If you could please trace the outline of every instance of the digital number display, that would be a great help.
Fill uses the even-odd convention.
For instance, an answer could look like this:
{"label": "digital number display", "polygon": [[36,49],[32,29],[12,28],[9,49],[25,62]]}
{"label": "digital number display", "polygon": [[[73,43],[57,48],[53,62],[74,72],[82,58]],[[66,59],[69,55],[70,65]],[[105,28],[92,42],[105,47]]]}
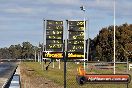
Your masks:
{"label": "digital number display", "polygon": [[47,30],[63,30],[63,26],[50,25],[47,25]]}
{"label": "digital number display", "polygon": [[74,26],[70,25],[69,28],[69,30],[76,31],[84,31],[84,27],[82,26]]}
{"label": "digital number display", "polygon": [[47,32],[46,30],[46,35],[62,35],[63,33],[63,31],[59,31],[55,30],[54,31],[52,30],[48,30]]}
{"label": "digital number display", "polygon": [[71,52],[83,52],[84,48],[83,49],[84,45],[79,44],[81,45],[74,45],[76,44],[72,45],[70,44],[68,45],[69,49],[68,51]]}
{"label": "digital number display", "polygon": [[68,42],[70,43],[68,44],[77,44],[75,45],[80,44],[84,44],[84,41],[82,41],[72,40]]}
{"label": "digital number display", "polygon": [[74,25],[80,26],[84,26],[84,21],[69,21],[69,25],[73,25],[76,26]]}
{"label": "digital number display", "polygon": [[46,39],[62,39],[63,36],[59,35],[47,35]]}
{"label": "digital number display", "polygon": [[45,47],[49,48],[61,48],[62,46],[62,44],[50,44]]}
{"label": "digital number display", "polygon": [[50,44],[62,44],[64,42],[61,40],[47,40],[47,44],[49,45]]}
{"label": "digital number display", "polygon": [[47,25],[63,25],[63,21],[59,21],[51,20],[47,20]]}

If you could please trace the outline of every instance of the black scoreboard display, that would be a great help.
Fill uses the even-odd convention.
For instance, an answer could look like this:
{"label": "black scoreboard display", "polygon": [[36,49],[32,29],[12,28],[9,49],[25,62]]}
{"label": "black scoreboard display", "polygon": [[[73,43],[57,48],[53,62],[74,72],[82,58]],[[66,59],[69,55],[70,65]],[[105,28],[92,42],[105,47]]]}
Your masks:
{"label": "black scoreboard display", "polygon": [[62,51],[63,49],[63,21],[48,20],[46,22],[46,51]]}
{"label": "black scoreboard display", "polygon": [[[86,56],[86,54],[84,54],[84,36],[85,36],[84,34],[85,30],[84,25],[86,22],[86,20],[84,24],[84,21],[67,21],[67,26],[68,30],[65,30],[65,34],[69,33],[68,34],[68,39],[67,43],[63,44],[63,35],[64,25],[63,21],[50,20],[46,20],[45,24],[47,25],[45,26],[46,32],[46,44],[45,51],[43,53],[43,58],[58,59],[63,59],[64,57],[68,57],[65,59],[84,59],[84,56]],[[66,47],[62,45],[67,45],[67,47]],[[67,49],[65,50],[62,49]],[[66,34],[65,36],[67,36]],[[63,48],[64,47],[66,48]],[[67,52],[64,52],[65,51]]]}
{"label": "black scoreboard display", "polygon": [[[67,46],[68,55],[68,59],[84,59],[84,35],[85,37],[84,32],[84,28],[85,30],[84,26],[84,24],[85,26],[84,21],[68,21],[68,30],[69,34],[68,37],[69,35]],[[85,22],[86,24],[86,21]]]}
{"label": "black scoreboard display", "polygon": [[68,46],[68,50],[67,48],[68,52],[79,52],[83,53],[84,51],[84,21],[68,21],[68,27],[69,31],[68,29],[69,33]]}

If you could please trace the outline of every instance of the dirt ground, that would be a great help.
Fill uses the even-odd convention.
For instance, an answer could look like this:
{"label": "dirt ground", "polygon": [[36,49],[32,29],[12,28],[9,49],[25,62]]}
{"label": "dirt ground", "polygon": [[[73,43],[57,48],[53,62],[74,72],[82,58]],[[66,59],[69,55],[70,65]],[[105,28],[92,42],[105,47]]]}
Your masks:
{"label": "dirt ground", "polygon": [[20,68],[21,80],[21,88],[63,88],[63,86],[60,86],[56,84],[50,80],[47,79],[43,77],[36,75],[34,75],[34,71],[32,69],[28,68],[25,67],[27,66],[22,66],[21,64]]}

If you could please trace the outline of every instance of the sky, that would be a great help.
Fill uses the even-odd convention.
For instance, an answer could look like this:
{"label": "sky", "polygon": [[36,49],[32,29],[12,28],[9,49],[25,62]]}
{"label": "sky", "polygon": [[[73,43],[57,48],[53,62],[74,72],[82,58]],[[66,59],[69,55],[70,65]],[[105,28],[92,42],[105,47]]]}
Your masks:
{"label": "sky", "polygon": [[[87,26],[87,30],[89,30],[89,37],[93,39],[99,32],[103,27],[107,27],[111,25],[113,25],[113,6],[114,0],[0,0],[0,48],[4,47],[8,47],[15,44],[20,44],[25,41],[28,41],[37,46],[38,44],[43,42],[43,19],[54,20],[62,20],[64,21],[68,19],[69,20],[83,20],[84,14],[83,16],[83,11],[80,10],[80,6],[84,5],[85,7],[85,17],[88,22]],[[120,25],[124,23],[132,24],[132,0],[116,0],[116,5],[115,3],[116,9],[116,25]]]}

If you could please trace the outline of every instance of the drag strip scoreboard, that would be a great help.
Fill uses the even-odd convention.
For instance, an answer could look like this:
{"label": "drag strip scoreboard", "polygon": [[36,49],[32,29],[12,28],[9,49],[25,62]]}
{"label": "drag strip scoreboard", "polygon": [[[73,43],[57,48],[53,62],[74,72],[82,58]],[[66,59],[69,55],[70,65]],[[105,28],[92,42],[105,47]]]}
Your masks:
{"label": "drag strip scoreboard", "polygon": [[63,47],[63,21],[48,20],[46,22],[46,51],[62,51]]}
{"label": "drag strip scoreboard", "polygon": [[[74,21],[68,21],[67,19],[67,30],[64,31],[64,26],[63,21],[50,20],[46,20],[45,25],[46,23],[46,29],[45,27],[46,33],[46,47],[44,52],[43,53],[43,58],[56,59],[63,59],[65,55],[67,58],[65,59],[84,59],[84,21],[78,21],[72,20]],[[63,32],[68,32],[66,33],[65,34],[69,33],[68,34],[68,38],[67,40],[68,40],[66,44],[63,44]],[[67,46],[67,49],[66,50],[62,50],[65,49],[62,47],[64,47],[63,45]],[[66,52],[68,53],[64,53],[64,51]],[[67,35],[64,35],[66,36],[67,36]]]}
{"label": "drag strip scoreboard", "polygon": [[68,42],[68,50],[67,48],[68,54],[68,58],[71,59],[83,59],[84,57],[84,28],[85,30],[84,25],[84,21],[68,21],[68,30],[69,34],[68,37],[69,35]]}
{"label": "drag strip scoreboard", "polygon": [[63,21],[49,20],[45,20],[45,27],[46,25],[45,29],[46,33],[45,32],[46,38],[46,44],[45,51],[43,51],[43,58],[52,59],[62,59],[63,57],[63,51],[62,53],[63,49],[63,28],[64,30],[63,25]]}

